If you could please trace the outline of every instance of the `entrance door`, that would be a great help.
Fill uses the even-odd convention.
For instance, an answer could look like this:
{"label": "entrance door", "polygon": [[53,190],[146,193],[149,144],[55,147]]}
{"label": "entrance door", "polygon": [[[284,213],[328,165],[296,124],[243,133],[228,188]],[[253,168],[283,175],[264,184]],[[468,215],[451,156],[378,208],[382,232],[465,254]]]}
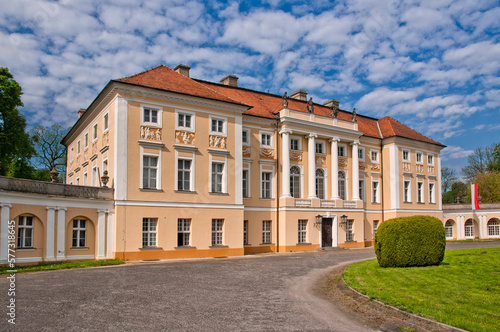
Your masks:
{"label": "entrance door", "polygon": [[322,247],[331,247],[332,245],[332,218],[324,218],[323,217],[321,226],[322,234]]}

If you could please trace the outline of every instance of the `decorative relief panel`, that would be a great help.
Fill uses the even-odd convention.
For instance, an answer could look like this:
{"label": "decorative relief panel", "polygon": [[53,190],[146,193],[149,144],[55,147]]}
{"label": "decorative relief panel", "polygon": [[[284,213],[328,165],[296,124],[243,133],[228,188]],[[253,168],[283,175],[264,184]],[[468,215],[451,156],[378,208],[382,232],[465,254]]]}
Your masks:
{"label": "decorative relief panel", "polygon": [[88,151],[87,149],[84,153],[84,160],[88,160],[88,152],[86,151]]}
{"label": "decorative relief panel", "polygon": [[293,161],[302,161],[302,154],[301,152],[291,151],[290,154],[290,160]]}
{"label": "decorative relief panel", "polygon": [[250,157],[251,155],[251,150],[250,146],[242,146],[242,153],[244,157]]}
{"label": "decorative relief panel", "polygon": [[378,171],[380,171],[380,165],[378,164],[371,164],[371,170]]}
{"label": "decorative relief panel", "polygon": [[365,169],[366,167],[366,166],[365,162],[359,162],[359,169]]}
{"label": "decorative relief panel", "polygon": [[318,156],[316,159],[316,164],[317,166],[321,166],[326,165],[326,157],[324,156]]}
{"label": "decorative relief panel", "polygon": [[274,150],[272,149],[261,148],[260,151],[260,156],[266,158],[274,158]]}
{"label": "decorative relief panel", "polygon": [[192,144],[196,143],[195,142],[195,134],[190,132],[180,131],[176,131],[175,134],[175,143]]}
{"label": "decorative relief panel", "polygon": [[434,167],[430,166],[428,166],[428,174],[434,174]]}
{"label": "decorative relief panel", "polygon": [[109,144],[109,131],[107,131],[107,132],[103,134],[102,142],[102,146],[105,146]]}
{"label": "decorative relief panel", "polygon": [[97,152],[97,148],[98,150],[97,145],[98,145],[97,142],[97,141],[93,143],[92,146],[92,154],[96,154]]}
{"label": "decorative relief panel", "polygon": [[339,158],[338,163],[339,166],[342,167],[346,167],[347,165],[347,159],[343,158]]}
{"label": "decorative relief panel", "polygon": [[81,163],[81,158],[79,155],[76,159],[76,165],[80,165]]}
{"label": "decorative relief panel", "polygon": [[422,165],[416,165],[416,172],[419,173],[423,173],[424,171],[424,166]]}
{"label": "decorative relief panel", "polygon": [[152,129],[148,127],[141,126],[141,130],[140,133],[141,139],[162,141],[161,140],[162,135],[161,133],[161,129]]}
{"label": "decorative relief panel", "polygon": [[209,138],[209,147],[216,148],[226,149],[226,138],[224,137],[214,135],[210,135]]}
{"label": "decorative relief panel", "polygon": [[402,165],[403,171],[410,172],[411,172],[411,164],[409,163],[402,163]]}

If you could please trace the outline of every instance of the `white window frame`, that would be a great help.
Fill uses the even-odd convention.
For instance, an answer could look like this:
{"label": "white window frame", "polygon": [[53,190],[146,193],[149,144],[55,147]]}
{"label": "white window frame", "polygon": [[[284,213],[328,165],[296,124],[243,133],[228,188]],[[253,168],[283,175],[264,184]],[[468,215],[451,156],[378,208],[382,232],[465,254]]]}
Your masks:
{"label": "white window frame", "polygon": [[[210,135],[213,135],[225,137],[227,136],[227,125],[228,119],[224,117],[209,115],[209,131]],[[212,130],[212,121],[222,121],[222,132]]]}
{"label": "white window frame", "polygon": [[[210,162],[209,173],[209,187],[210,193],[227,193],[227,157],[223,160],[212,159],[212,155],[210,155],[209,162]],[[213,164],[217,164],[222,165],[221,189],[221,191],[213,191],[212,188],[213,183],[212,178],[213,168]]]}
{"label": "white window frame", "polygon": [[[243,167],[242,170],[247,172],[246,186],[245,187],[245,182],[243,182],[243,174],[242,177],[242,194],[244,199],[252,198],[251,197],[251,177],[250,166],[245,166],[247,167]],[[243,190],[244,189],[245,189],[247,194],[245,197]]]}
{"label": "white window frame", "polygon": [[84,150],[87,150],[88,148],[88,141],[89,143],[88,137],[88,133],[87,131],[84,135]]}
{"label": "white window frame", "polygon": [[298,243],[301,244],[307,243],[307,230],[308,220],[304,219],[300,219],[299,221],[298,219]]}
{"label": "white window frame", "polygon": [[429,203],[435,204],[436,203],[435,198],[435,183],[433,182],[429,182],[428,185],[429,199]]}
{"label": "white window frame", "polygon": [[[251,130],[247,128],[243,128],[242,131],[242,145],[246,146],[250,146],[251,136]],[[243,139],[243,133],[246,133],[247,140],[246,143]]]}
{"label": "white window frame", "polygon": [[73,145],[70,149],[70,155],[69,153],[70,157],[70,162],[73,162],[74,160],[74,147]]}
{"label": "white window frame", "polygon": [[92,168],[92,186],[97,186],[98,178],[97,167],[95,164]]}
{"label": "white window frame", "polygon": [[365,159],[365,148],[363,147],[358,147],[358,159],[359,161],[363,161],[364,163]]}
{"label": "white window frame", "polygon": [[80,185],[80,179],[78,176],[76,179],[76,185]]}
{"label": "white window frame", "polygon": [[263,220],[262,223],[262,244],[271,244],[272,242],[271,232],[272,228],[272,220]]}
{"label": "white window frame", "polygon": [[[318,170],[322,170],[323,172],[323,189],[324,197],[320,199],[326,199],[328,198],[327,187],[328,180],[327,177],[327,169],[322,167],[317,167],[315,171],[315,190],[317,195],[319,193],[316,185],[317,183],[316,179],[317,179],[316,175],[316,171]],[[319,195],[316,196],[319,198]]]}
{"label": "white window frame", "polygon": [[[411,150],[406,149],[402,149],[402,161],[405,162],[411,162],[410,151]],[[407,157],[405,160],[405,151],[407,153]]]}
{"label": "white window frame", "polygon": [[[467,239],[471,239],[475,238],[475,227],[474,220],[472,219],[467,219],[464,223],[464,237]],[[471,220],[472,226],[470,226],[466,225],[469,220]]]}
{"label": "white window frame", "polygon": [[[141,125],[151,127],[158,128],[162,128],[162,113],[163,111],[161,107],[150,105],[148,105],[144,104],[140,106],[141,108],[141,112],[140,116],[141,116],[140,122],[141,120]],[[144,114],[146,109],[150,110],[157,111],[157,122],[147,121],[144,120]],[[150,115],[150,121],[151,119],[151,113]]]}
{"label": "white window frame", "polygon": [[[158,246],[157,231],[158,233],[158,218],[143,218],[142,227],[142,233],[141,231],[142,237],[141,239],[142,243],[142,248],[147,248],[152,247],[154,248]],[[147,239],[145,244],[144,240],[144,235],[147,234]],[[145,221],[147,225],[147,229],[145,231],[144,229]]]}
{"label": "white window frame", "polygon": [[294,191],[292,187],[292,185],[290,182],[290,193],[293,198],[302,198],[303,196],[303,168],[301,167],[302,166],[297,164],[294,164],[290,165],[290,179],[287,180],[290,181],[292,177],[292,173],[291,171],[293,167],[295,167],[299,170],[298,179],[299,189],[298,193],[299,197],[294,197],[293,195]]}
{"label": "white window frame", "polygon": [[[302,138],[299,136],[290,136],[290,150],[293,151],[302,151]],[[292,140],[296,140],[297,142],[297,148],[296,150],[292,149]]]}
{"label": "white window frame", "polygon": [[453,222],[451,220],[447,220],[445,223],[444,227],[445,229],[445,235],[446,239],[453,239]]}
{"label": "white window frame", "polygon": [[105,132],[109,131],[109,113],[105,113],[103,116],[103,133],[107,133]]}
{"label": "white window frame", "polygon": [[95,143],[93,142],[97,141],[98,137],[98,124],[97,122],[93,124],[92,129],[93,136],[92,137],[92,142]]}
{"label": "white window frame", "polygon": [[[192,220],[189,218],[178,218],[177,229],[177,247],[191,246],[191,228]],[[181,235],[182,233],[182,244],[183,245],[179,244],[179,235]]]}
{"label": "white window frame", "polygon": [[83,175],[83,185],[86,186],[88,185],[88,172],[84,172]]}
{"label": "white window frame", "polygon": [[[348,171],[346,170],[340,169],[339,172],[340,173],[341,171],[344,175],[344,179],[345,181],[344,186],[345,198],[343,198],[340,196],[340,192],[338,192],[338,197],[339,195],[340,199],[347,200],[349,200],[349,182]],[[337,189],[340,190],[340,186],[338,184]],[[339,174],[338,179],[340,182],[340,176]]]}
{"label": "white window frame", "polygon": [[[315,140],[315,154],[326,155],[326,146],[325,141],[321,140]],[[321,147],[322,152],[317,152],[317,150],[318,146],[322,146]]]}
{"label": "white window frame", "polygon": [[[143,146],[141,146],[140,149],[140,177],[139,182],[140,180],[139,187],[140,189],[153,190],[161,190],[162,172],[161,151],[161,147],[158,147],[158,151],[157,153],[145,152]],[[158,159],[156,176],[157,174],[156,181],[156,188],[144,188],[143,183],[144,167],[143,163],[144,159],[144,157],[157,157]]]}
{"label": "white window frame", "polygon": [[[194,192],[196,187],[195,186],[195,152],[193,151],[191,152],[191,156],[179,156],[179,152],[176,148],[175,153],[175,164],[174,189],[175,191],[184,192]],[[183,189],[179,189],[178,184],[178,161],[179,159],[184,160],[189,160],[191,161],[190,174],[190,186],[189,190]]]}
{"label": "white window frame", "polygon": [[375,240],[375,237],[377,230],[379,226],[379,220],[374,220],[373,223],[373,237]]}
{"label": "white window frame", "polygon": [[[434,162],[435,156],[436,155],[428,153],[427,156],[427,162],[428,166],[434,166]],[[430,162],[429,163],[429,158],[430,156],[432,161]]]}
{"label": "white window frame", "polygon": [[365,202],[366,200],[366,184],[365,179],[361,179],[360,177],[359,182],[359,186],[358,186],[360,193],[360,197],[361,201]]}
{"label": "white window frame", "polygon": [[[87,242],[86,243],[87,231],[87,227],[86,227],[89,221],[85,219],[72,219],[72,233],[73,235],[75,230],[76,232],[76,236],[77,234],[76,241],[77,239],[76,246],[74,241],[75,239],[72,234],[72,248],[86,248]],[[85,227],[81,227],[81,221],[84,221],[85,225]],[[84,243],[81,246],[81,242],[82,238]],[[75,221],[77,221],[77,225],[75,228]],[[82,231],[83,233],[83,238],[82,237]]]}
{"label": "white window frame", "polygon": [[[274,147],[274,132],[266,131],[259,131],[259,140],[260,148],[266,148],[273,149]],[[262,137],[263,133],[265,135],[269,135],[269,141],[270,139],[269,145],[265,144],[264,145],[262,141]]]}
{"label": "white window frame", "polygon": [[78,140],[77,143],[77,156],[80,156],[81,152],[81,140]]}
{"label": "white window frame", "polygon": [[376,204],[380,203],[380,180],[376,180],[372,179],[371,192],[372,199],[372,203],[376,203]]}
{"label": "white window frame", "polygon": [[354,220],[350,219],[348,219],[346,225],[346,242],[350,242],[354,241]]}
{"label": "white window frame", "polygon": [[248,245],[248,220],[244,220],[243,223],[243,243],[244,245]]}
{"label": "white window frame", "polygon": [[[500,236],[500,222],[498,221],[493,218],[487,221],[487,233],[489,238],[499,238]],[[491,225],[489,224],[492,223]]]}
{"label": "white window frame", "polygon": [[[411,187],[411,180],[405,179],[403,179],[403,202],[406,203],[410,203],[412,202]],[[406,191],[405,184],[408,183],[409,183],[407,191],[407,193],[404,191]],[[406,198],[408,199],[405,199]]]}
{"label": "white window frame", "polygon": [[212,219],[212,233],[211,231],[212,236],[212,240],[211,242],[212,246],[216,246],[223,245],[224,243],[224,219]]}
{"label": "white window frame", "polygon": [[[420,151],[416,151],[415,154],[416,164],[421,165],[425,164],[424,163],[424,156],[423,152]],[[418,161],[418,157],[420,156],[420,161]]]}
{"label": "white window frame", "polygon": [[[34,226],[35,220],[33,216],[19,216],[18,222],[17,239],[17,248],[33,248],[34,234]],[[26,239],[29,238],[30,242],[30,246],[26,245]],[[28,230],[30,230],[30,234],[28,237],[27,235]],[[28,225],[28,220],[31,221],[31,225]]]}
{"label": "white window frame", "polygon": [[[338,146],[338,157],[342,157],[347,158],[347,146],[348,145],[339,143]],[[340,150],[342,149],[343,150],[343,154],[340,154]]]}
{"label": "white window frame", "polygon": [[[379,156],[380,154],[378,150],[375,150],[371,149],[370,152],[370,159],[372,163],[379,163],[380,158]],[[373,153],[377,154],[376,155],[376,157],[377,158],[373,159]]]}
{"label": "white window frame", "polygon": [[422,181],[417,181],[417,203],[423,203],[425,202],[424,189],[424,182]]}
{"label": "white window frame", "polygon": [[[264,169],[262,163],[260,166],[259,180],[260,184],[259,197],[261,199],[274,199],[274,179],[275,167],[273,164],[272,169],[265,168]],[[262,192],[263,194],[263,185],[262,174],[264,173],[270,173],[270,197],[263,197]]]}
{"label": "white window frame", "polygon": [[[195,132],[195,125],[196,113],[182,110],[175,110],[175,129],[178,130],[189,132]],[[180,115],[186,116],[187,115],[191,117],[190,122],[190,126],[180,126],[179,123],[179,119]]]}
{"label": "white window frame", "polygon": [[102,161],[102,169],[104,174],[104,171],[108,171],[108,174],[109,172],[109,170],[108,170],[109,166],[108,158],[104,158]]}

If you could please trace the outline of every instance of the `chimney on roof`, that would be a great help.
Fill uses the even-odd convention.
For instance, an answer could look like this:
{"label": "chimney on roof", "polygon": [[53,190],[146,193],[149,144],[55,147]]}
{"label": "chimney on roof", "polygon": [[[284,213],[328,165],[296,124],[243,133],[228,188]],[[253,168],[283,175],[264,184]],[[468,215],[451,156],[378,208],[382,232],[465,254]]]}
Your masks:
{"label": "chimney on roof", "polygon": [[334,110],[338,110],[339,108],[339,101],[335,99],[331,99],[324,102],[323,105],[330,108]]}
{"label": "chimney on roof", "polygon": [[238,82],[238,77],[234,75],[228,75],[226,76],[220,80],[220,83],[224,85],[235,87],[239,86],[238,85],[237,80]]}
{"label": "chimney on roof", "polygon": [[78,116],[79,118],[83,115],[86,110],[87,109],[81,108],[78,110]]}
{"label": "chimney on roof", "polygon": [[294,92],[290,95],[290,98],[303,101],[307,101],[307,92],[303,90],[298,90]]}
{"label": "chimney on roof", "polygon": [[190,67],[186,65],[180,64],[174,68],[174,72],[175,71],[187,77],[189,77],[189,73]]}

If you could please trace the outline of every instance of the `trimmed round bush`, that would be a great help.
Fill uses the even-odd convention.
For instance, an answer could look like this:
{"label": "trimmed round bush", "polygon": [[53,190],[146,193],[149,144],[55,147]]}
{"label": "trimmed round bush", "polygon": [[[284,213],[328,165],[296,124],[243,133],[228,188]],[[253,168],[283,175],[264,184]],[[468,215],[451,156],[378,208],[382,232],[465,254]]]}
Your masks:
{"label": "trimmed round bush", "polygon": [[401,267],[420,266],[437,265],[442,262],[446,245],[445,232],[444,226],[440,220],[434,217],[426,216],[411,216],[391,219],[384,222],[378,227],[375,237],[375,251],[379,265],[382,267]]}

